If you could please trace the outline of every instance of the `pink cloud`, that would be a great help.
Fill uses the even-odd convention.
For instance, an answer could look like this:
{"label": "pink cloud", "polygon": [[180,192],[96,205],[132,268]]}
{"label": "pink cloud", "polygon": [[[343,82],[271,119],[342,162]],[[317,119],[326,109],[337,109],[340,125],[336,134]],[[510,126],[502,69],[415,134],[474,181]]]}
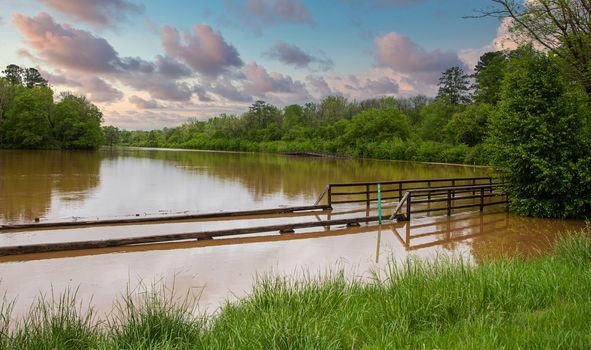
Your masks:
{"label": "pink cloud", "polygon": [[409,39],[394,32],[389,33],[378,37],[374,40],[376,47],[376,57],[380,65],[390,68],[397,72],[407,74],[418,74],[422,75],[424,80],[433,80],[444,70],[453,66],[459,66],[463,67],[463,63],[459,58],[457,53],[438,50],[428,51],[413,42]]}
{"label": "pink cloud", "polygon": [[241,67],[243,63],[238,52],[235,47],[227,43],[220,32],[214,32],[211,27],[205,24],[200,24],[193,27],[193,33],[181,33],[174,27],[167,25],[161,26],[161,39],[165,50],[169,56],[179,59],[191,67],[198,72],[209,77],[214,77],[221,74],[231,67]]}
{"label": "pink cloud", "polygon": [[11,20],[24,36],[25,42],[32,48],[36,50],[41,59],[53,65],[85,72],[114,72],[119,62],[118,54],[109,43],[104,39],[97,37],[86,31],[77,29],[54,22],[53,18],[46,13],[40,13],[33,17],[28,17],[21,14],[15,14]]}
{"label": "pink cloud", "polygon": [[143,6],[134,4],[128,1],[122,0],[38,0],[44,3],[53,9],[77,20],[82,21],[99,28],[111,26],[116,26],[116,24],[125,19],[127,14],[136,14],[144,12]]}

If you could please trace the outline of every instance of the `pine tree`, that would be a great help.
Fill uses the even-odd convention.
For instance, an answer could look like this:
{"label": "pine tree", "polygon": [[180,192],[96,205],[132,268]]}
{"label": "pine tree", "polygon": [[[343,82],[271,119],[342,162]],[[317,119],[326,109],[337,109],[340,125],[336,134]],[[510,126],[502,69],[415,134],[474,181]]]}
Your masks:
{"label": "pine tree", "polygon": [[465,104],[471,102],[470,86],[469,77],[461,67],[455,66],[443,72],[438,84],[439,86],[438,98],[446,99],[453,105]]}

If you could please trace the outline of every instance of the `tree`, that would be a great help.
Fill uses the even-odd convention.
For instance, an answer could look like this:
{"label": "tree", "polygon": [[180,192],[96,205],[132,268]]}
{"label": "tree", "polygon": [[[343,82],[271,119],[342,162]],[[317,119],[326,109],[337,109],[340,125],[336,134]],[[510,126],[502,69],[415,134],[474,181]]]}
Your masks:
{"label": "tree", "polygon": [[103,133],[100,125],[102,121],[102,114],[98,108],[84,97],[67,94],[63,97],[61,101],[55,105],[54,114],[54,131],[56,138],[60,143],[62,148],[69,149],[94,149],[101,145],[103,141]]}
{"label": "tree", "polygon": [[379,142],[396,137],[404,140],[409,137],[411,127],[410,120],[396,109],[370,109],[355,115],[346,127],[343,139],[345,143],[354,144],[357,142],[367,143],[368,142]]}
{"label": "tree", "polygon": [[104,126],[102,129],[104,136],[106,146],[107,145],[111,147],[119,143],[121,138],[120,137],[120,131],[117,127],[109,125],[110,126]]}
{"label": "tree", "polygon": [[475,146],[483,142],[487,131],[489,117],[493,114],[494,110],[493,106],[486,104],[472,104],[467,107],[465,111],[454,114],[452,118],[448,123],[445,129],[446,133],[450,138],[453,143],[462,143],[471,146]]}
{"label": "tree", "polygon": [[452,105],[456,105],[469,103],[471,99],[470,94],[469,81],[469,77],[462,68],[456,66],[450,68],[443,72],[438,84],[439,86],[438,98],[446,98]]}
{"label": "tree", "polygon": [[23,77],[23,81],[24,85],[28,88],[32,88],[38,86],[46,86],[48,85],[48,81],[41,76],[37,69],[33,68],[28,68],[24,70]]}
{"label": "tree", "polygon": [[586,96],[584,92],[576,89],[560,75],[560,69],[554,61],[545,55],[529,49],[509,62],[503,83],[497,111],[490,120],[490,133],[487,143],[495,168],[507,184],[505,189],[509,197],[511,208],[519,214],[543,217],[581,217],[591,215],[591,141],[584,131],[585,116],[589,113],[583,102]]}
{"label": "tree", "polygon": [[497,51],[493,52],[487,52],[481,56],[475,68],[474,78],[475,82],[474,87],[475,91],[474,96],[474,100],[479,103],[486,103],[494,105],[497,103],[500,97],[500,92],[504,71],[507,61],[507,56],[502,52]]}
{"label": "tree", "polygon": [[12,84],[17,85],[22,85],[23,81],[22,77],[23,73],[23,69],[17,65],[13,64],[9,64],[6,68],[2,73],[5,74],[5,78]]}
{"label": "tree", "polygon": [[446,126],[454,114],[460,110],[462,106],[453,105],[446,99],[438,99],[422,108],[420,112],[421,118],[421,122],[418,128],[419,134],[424,140],[429,140],[441,142],[445,141],[448,137],[445,132],[446,130]]}
{"label": "tree", "polygon": [[320,103],[317,109],[316,113],[318,120],[321,124],[328,124],[333,123],[341,119],[350,119],[352,115],[349,108],[349,102],[345,97],[341,96],[326,96]]}
{"label": "tree", "polygon": [[0,78],[0,145],[3,144],[3,121],[4,123],[6,113],[12,103],[15,96],[18,90],[23,88],[19,85],[15,85],[9,82],[9,80],[5,78]]}
{"label": "tree", "polygon": [[12,147],[21,148],[50,148],[55,147],[55,141],[52,134],[51,116],[53,104],[53,91],[47,87],[36,87],[31,89],[22,89],[17,92],[6,114],[6,118],[3,124],[4,142]]}
{"label": "tree", "polygon": [[23,85],[28,88],[32,88],[38,86],[48,86],[48,81],[42,77],[38,70],[34,68],[27,68],[25,69],[18,66],[19,65],[9,64],[3,72],[5,75],[5,79],[12,84],[18,86]]}
{"label": "tree", "polygon": [[516,41],[520,43],[533,42],[556,55],[568,70],[572,78],[581,83],[588,95],[591,95],[591,0],[538,0],[534,1],[512,0],[490,0],[497,6],[491,11],[482,11],[479,17],[486,16],[496,16],[502,18],[510,18],[510,30],[513,34]]}

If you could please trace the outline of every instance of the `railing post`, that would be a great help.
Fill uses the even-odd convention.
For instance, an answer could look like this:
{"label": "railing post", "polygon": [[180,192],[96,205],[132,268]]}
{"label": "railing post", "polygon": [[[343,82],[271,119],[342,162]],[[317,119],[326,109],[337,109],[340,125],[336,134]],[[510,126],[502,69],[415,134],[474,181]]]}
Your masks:
{"label": "railing post", "polygon": [[[456,181],[454,180],[456,179],[452,180],[452,187],[455,187],[456,185]],[[453,197],[455,198],[455,190],[453,193]]]}
{"label": "railing post", "polygon": [[399,197],[398,199],[399,201],[402,200],[402,184],[403,183],[399,182]]}
{"label": "railing post", "polygon": [[[430,190],[428,193],[428,200],[431,201],[432,196]],[[428,181],[427,184],[428,184],[428,188],[431,188],[431,181]]]}
{"label": "railing post", "polygon": [[450,189],[448,189],[447,198],[447,216],[450,216],[451,214],[451,206],[452,190]]}
{"label": "railing post", "polygon": [[407,220],[410,221],[411,217],[411,205],[412,193],[408,192],[407,204],[406,213]]}
{"label": "railing post", "polygon": [[[472,185],[475,186],[476,184],[476,179],[472,179]],[[473,190],[472,193],[473,197],[475,194],[475,190]]]}
{"label": "railing post", "polygon": [[370,207],[370,186],[368,183],[366,186],[366,207]]}
{"label": "railing post", "polygon": [[480,193],[480,212],[483,212],[484,204],[484,188],[481,188]]}
{"label": "railing post", "polygon": [[329,185],[328,190],[328,205],[332,210],[332,187],[333,186]]}

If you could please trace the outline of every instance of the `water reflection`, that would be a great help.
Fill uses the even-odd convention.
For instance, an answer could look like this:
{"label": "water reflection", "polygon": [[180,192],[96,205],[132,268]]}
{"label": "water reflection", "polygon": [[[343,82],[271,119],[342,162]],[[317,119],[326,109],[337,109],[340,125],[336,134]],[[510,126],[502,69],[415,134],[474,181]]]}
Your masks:
{"label": "water reflection", "polygon": [[143,149],[124,149],[105,149],[98,152],[22,151],[0,150],[0,223],[28,222],[37,217],[47,220],[81,218],[112,217],[126,215],[189,212],[204,212],[275,207],[285,205],[305,205],[313,203],[328,182],[371,181],[442,177],[461,177],[489,175],[486,168],[433,165],[419,163],[348,159],[325,159],[259,154]]}
{"label": "water reflection", "polygon": [[447,217],[427,218],[405,223],[401,226],[391,226],[392,232],[407,251],[415,251],[438,247],[450,252],[455,252],[468,243],[470,250],[469,255],[478,263],[488,259],[496,259],[503,256],[533,256],[546,253],[551,249],[558,238],[567,232],[579,230],[585,226],[584,222],[573,220],[555,220],[521,217],[505,213],[490,213],[482,215],[477,215],[468,213]]}
{"label": "water reflection", "polygon": [[0,155],[0,222],[11,222],[30,221],[37,217],[44,217],[56,199],[66,202],[79,202],[87,199],[90,191],[99,185],[99,172],[101,157],[98,152],[26,151],[1,150]]}

